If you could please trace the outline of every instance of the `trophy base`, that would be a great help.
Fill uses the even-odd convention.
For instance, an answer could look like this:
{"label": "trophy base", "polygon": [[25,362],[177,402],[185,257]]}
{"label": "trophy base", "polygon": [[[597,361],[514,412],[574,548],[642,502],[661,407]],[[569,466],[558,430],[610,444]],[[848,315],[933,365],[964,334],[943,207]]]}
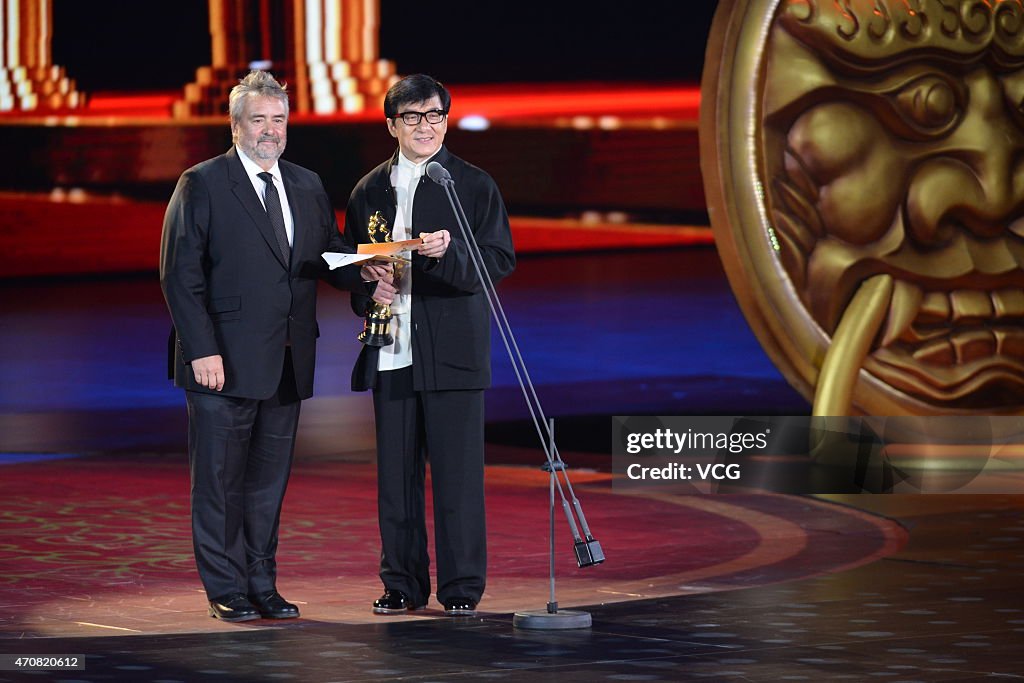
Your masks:
{"label": "trophy base", "polygon": [[392,317],[389,305],[374,303],[365,318],[362,332],[356,338],[365,345],[372,347],[384,347],[394,343],[394,338],[390,331],[390,324]]}
{"label": "trophy base", "polygon": [[382,347],[390,345],[394,343],[394,339],[390,334],[370,333],[364,331],[358,335],[358,341],[362,342],[364,345],[374,347]]}
{"label": "trophy base", "polygon": [[380,325],[368,322],[356,338],[357,339],[368,346],[389,346],[394,343],[394,337],[391,336],[387,323]]}

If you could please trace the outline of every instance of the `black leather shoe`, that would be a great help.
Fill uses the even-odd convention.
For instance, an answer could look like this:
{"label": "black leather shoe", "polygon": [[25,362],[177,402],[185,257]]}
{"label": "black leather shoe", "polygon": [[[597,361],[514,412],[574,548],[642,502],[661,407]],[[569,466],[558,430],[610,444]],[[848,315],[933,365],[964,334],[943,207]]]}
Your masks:
{"label": "black leather shoe", "polygon": [[213,599],[209,603],[209,616],[229,622],[239,622],[260,619],[260,614],[256,607],[241,593],[235,593]]}
{"label": "black leather shoe", "polygon": [[476,607],[477,603],[471,599],[459,597],[447,598],[443,603],[446,615],[451,616],[472,616],[476,614]]}
{"label": "black leather shoe", "polygon": [[377,614],[398,614],[403,613],[409,610],[414,610],[420,608],[417,606],[413,606],[408,596],[403,591],[389,589],[385,589],[384,594],[373,603],[373,612]]}
{"label": "black leather shoe", "polygon": [[260,616],[267,619],[281,619],[298,618],[300,614],[297,606],[288,602],[275,590],[271,590],[266,592],[254,595],[250,595],[249,599],[258,611]]}

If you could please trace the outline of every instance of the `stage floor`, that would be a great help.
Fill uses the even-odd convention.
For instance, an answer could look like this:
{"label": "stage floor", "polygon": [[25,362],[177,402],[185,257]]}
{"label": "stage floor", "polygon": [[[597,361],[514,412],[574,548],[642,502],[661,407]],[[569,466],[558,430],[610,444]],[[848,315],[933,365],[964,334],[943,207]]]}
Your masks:
{"label": "stage floor", "polygon": [[[0,632],[15,638],[236,631],[237,627],[208,618],[192,560],[188,518],[188,477],[181,457],[125,457],[69,458],[6,466],[0,488],[8,545],[0,555],[5,568],[0,588],[5,609],[0,618]],[[559,578],[559,602],[564,606],[643,599],[745,587],[812,576],[870,562],[895,552],[906,539],[897,523],[827,503],[779,495],[683,496],[630,496],[613,494],[609,474],[577,470],[573,485],[609,560],[596,568],[577,569],[561,509],[556,519],[556,573]],[[300,462],[294,469],[283,516],[278,587],[300,605],[306,619],[321,623],[378,623],[368,606],[380,593],[374,466],[355,453],[338,459]],[[548,496],[546,475],[533,467],[492,465],[487,469],[489,584],[480,606],[489,615],[544,607],[548,597]],[[444,616],[436,601],[411,619]]]}
{"label": "stage floor", "polygon": [[493,465],[487,471],[491,562],[488,588],[477,617],[449,619],[435,605],[404,617],[372,616],[368,604],[378,593],[371,465],[342,459],[301,463],[296,469],[283,518],[280,587],[304,611],[301,620],[227,624],[208,618],[191,560],[182,462],[166,456],[133,459],[93,457],[6,466],[2,483],[4,536],[0,585],[0,655],[84,655],[85,670],[32,676],[0,671],[0,681],[386,681],[531,680],[942,681],[1017,680],[1024,665],[1019,645],[1024,628],[1022,503],[1011,496],[943,496],[853,497],[833,502],[781,495],[733,495],[651,498],[616,495],[602,473],[577,472],[577,489],[609,560],[602,566],[576,570],[564,534],[557,553],[559,607],[590,612],[594,622],[589,630],[543,633],[513,628],[512,612],[543,609],[547,596],[545,477],[530,468]]}
{"label": "stage floor", "polygon": [[928,501],[894,501],[912,530],[909,544],[893,557],[851,570],[794,581],[725,592],[584,605],[595,621],[591,629],[561,633],[514,630],[511,614],[489,610],[476,618],[451,619],[426,613],[423,617],[379,618],[364,624],[324,615],[276,624],[257,622],[205,632],[0,640],[0,652],[85,655],[86,671],[30,678],[0,672],[0,680],[123,681],[471,681],[790,681],[952,681],[1019,680],[1024,663],[1019,646],[1024,625],[1019,539],[1022,531],[1019,502],[988,495],[969,500],[929,497]]}
{"label": "stage floor", "polygon": [[544,633],[513,629],[512,612],[543,609],[547,596],[547,485],[508,363],[495,348],[495,388],[488,393],[488,462],[489,584],[477,618],[447,619],[437,606],[403,617],[374,617],[368,605],[378,594],[370,398],[346,391],[358,324],[341,295],[323,291],[317,397],[304,404],[297,458],[282,523],[280,589],[304,611],[302,620],[231,625],[209,619],[190,553],[182,396],[163,380],[167,319],[153,277],[57,282],[8,282],[0,304],[0,578],[0,655],[86,655],[86,670],[34,674],[0,671],[0,680],[185,681],[734,680],[738,681],[823,680],[955,681],[1020,679],[1024,668],[1019,646],[1024,628],[1024,502],[1014,496],[853,496],[833,500],[785,495],[629,496],[613,491],[609,468],[610,418],[614,414],[804,414],[808,408],[767,361],[736,308],[712,250],[686,249],[619,254],[599,253],[524,258],[501,292],[546,411],[553,417],[580,501],[609,559],[599,567],[576,569],[563,518],[557,518],[559,606],[588,610],[594,627],[580,632]]}

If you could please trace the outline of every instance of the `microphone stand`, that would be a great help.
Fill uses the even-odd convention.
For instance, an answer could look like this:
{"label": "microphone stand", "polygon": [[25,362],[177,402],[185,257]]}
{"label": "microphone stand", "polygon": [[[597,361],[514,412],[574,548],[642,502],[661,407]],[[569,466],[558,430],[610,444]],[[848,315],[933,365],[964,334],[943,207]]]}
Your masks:
{"label": "microphone stand", "polygon": [[[542,469],[550,473],[550,598],[545,610],[518,612],[514,614],[513,625],[519,628],[534,629],[570,629],[590,627],[592,622],[590,613],[564,610],[559,611],[555,597],[554,556],[554,524],[555,492],[557,491],[574,540],[574,552],[579,568],[594,566],[606,560],[600,544],[592,535],[579,501],[572,488],[565,465],[555,445],[553,420],[547,421],[525,364],[491,278],[485,267],[483,257],[454,188],[454,182],[449,172],[440,163],[432,162],[427,165],[426,174],[444,188],[488,304],[511,362],[546,457],[546,462]],[[565,494],[567,489],[572,505]]]}

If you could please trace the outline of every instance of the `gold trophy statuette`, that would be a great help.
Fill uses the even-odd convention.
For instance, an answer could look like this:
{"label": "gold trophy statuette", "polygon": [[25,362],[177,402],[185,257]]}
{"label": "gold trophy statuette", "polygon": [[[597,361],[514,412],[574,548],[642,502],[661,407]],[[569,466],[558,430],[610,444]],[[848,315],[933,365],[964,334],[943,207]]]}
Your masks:
{"label": "gold trophy statuette", "polygon": [[[394,343],[394,338],[390,332],[390,323],[392,316],[390,305],[372,302],[364,321],[364,327],[357,340],[368,346],[375,347],[384,347]],[[369,219],[367,229],[370,240],[373,244],[392,242],[392,235],[385,219],[378,210]],[[397,282],[404,267],[403,263],[394,263],[394,281]]]}

